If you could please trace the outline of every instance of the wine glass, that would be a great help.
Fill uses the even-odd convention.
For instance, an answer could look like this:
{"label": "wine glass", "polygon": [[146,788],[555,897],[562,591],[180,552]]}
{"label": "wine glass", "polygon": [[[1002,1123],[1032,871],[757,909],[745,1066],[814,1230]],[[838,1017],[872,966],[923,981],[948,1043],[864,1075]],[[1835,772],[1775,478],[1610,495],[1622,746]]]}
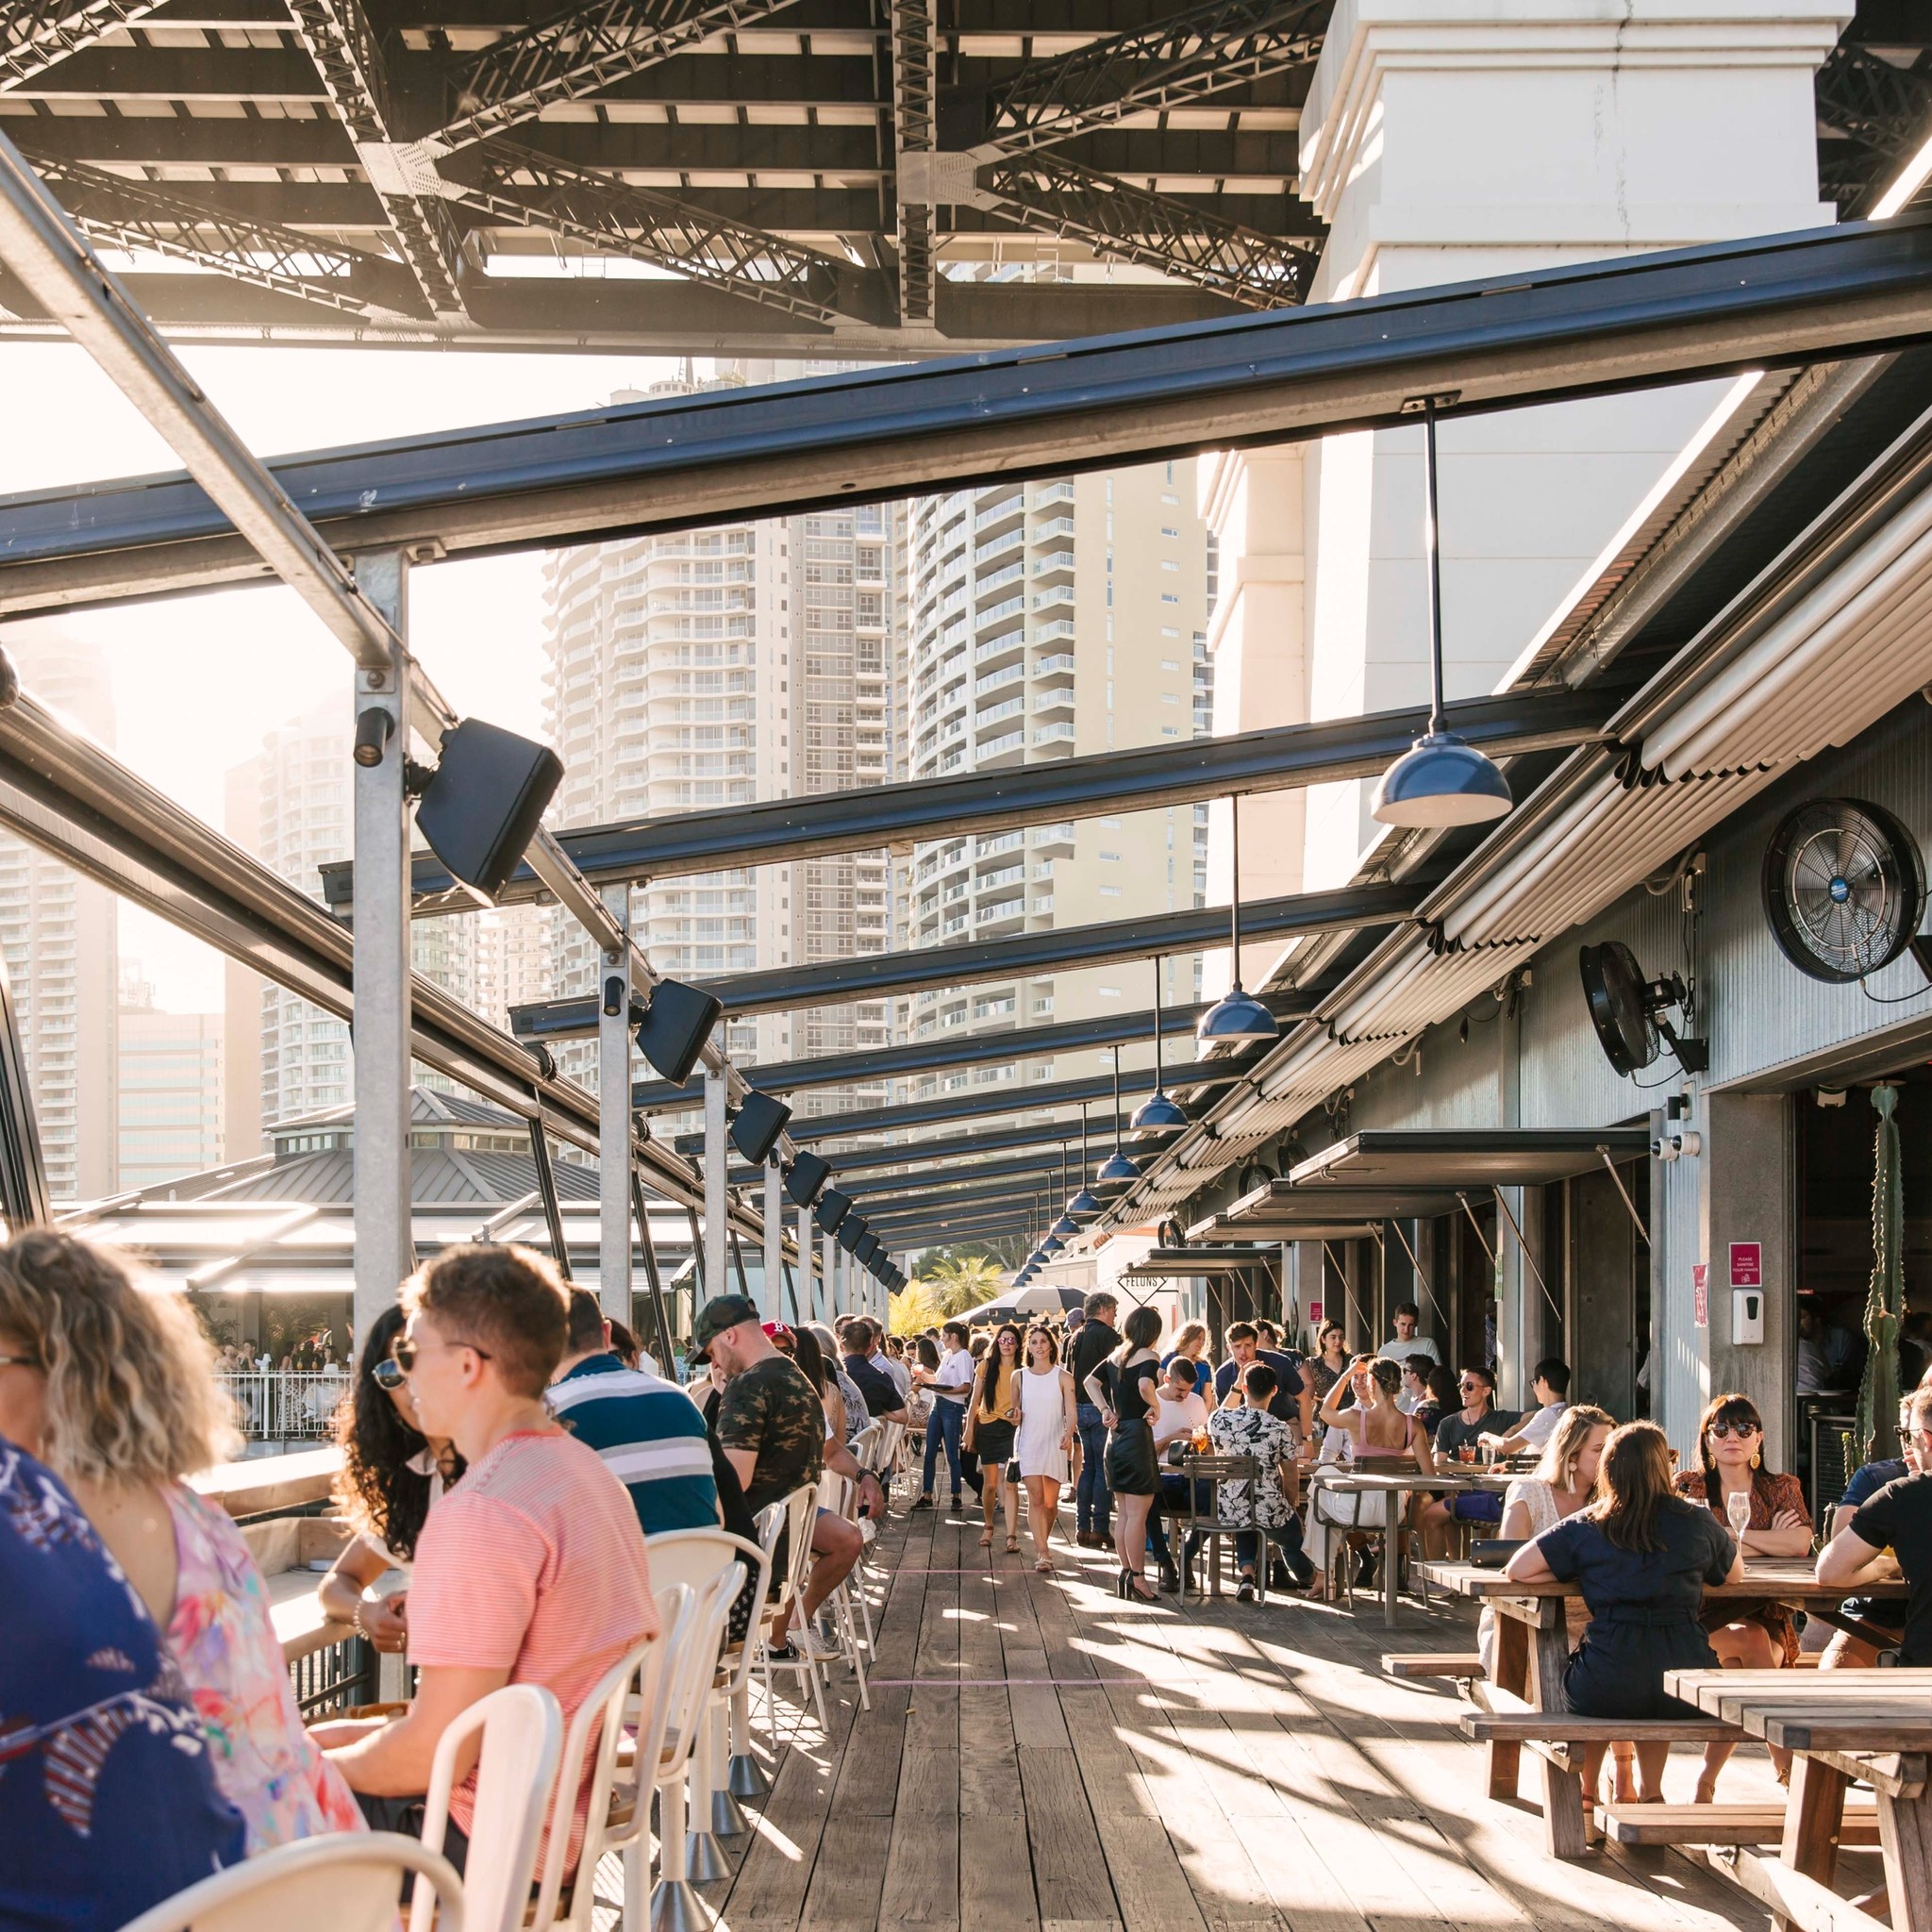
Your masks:
{"label": "wine glass", "polygon": [[1749,1525],[1752,1499],[1747,1491],[1729,1493],[1725,1499],[1725,1513],[1734,1537],[1741,1541]]}

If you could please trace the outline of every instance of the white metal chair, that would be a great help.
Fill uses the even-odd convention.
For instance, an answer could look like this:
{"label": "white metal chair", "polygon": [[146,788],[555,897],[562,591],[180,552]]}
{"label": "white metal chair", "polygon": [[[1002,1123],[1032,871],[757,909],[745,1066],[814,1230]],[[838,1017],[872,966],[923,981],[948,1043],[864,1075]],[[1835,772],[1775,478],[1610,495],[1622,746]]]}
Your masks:
{"label": "white metal chair", "polygon": [[[763,1797],[771,1790],[771,1780],[750,1749],[750,1715],[749,1669],[758,1661],[764,1639],[764,1623],[773,1606],[761,1600],[745,1632],[747,1683],[734,1695],[732,1713],[732,1750],[728,1776],[729,1790],[740,1799]],[[784,1503],[775,1501],[758,1513],[755,1522],[767,1580],[764,1595],[770,1595],[770,1580],[777,1541],[788,1518]],[[768,1677],[765,1708],[774,1760],[781,1745],[775,1706],[771,1696]]]}
{"label": "white metal chair", "polygon": [[[651,1932],[709,1932],[711,1914],[694,1886],[689,1863],[686,1790],[695,1747],[704,1730],[719,1646],[732,1603],[746,1579],[743,1563],[734,1560],[705,1592],[667,1672],[671,1686],[657,1768],[659,1880],[651,1894]],[[639,1791],[643,1792],[645,1763],[640,1758]],[[626,1919],[630,1917],[631,1886],[626,1884]]]}
{"label": "white metal chair", "polygon": [[[837,1654],[846,1661],[857,1681],[861,1709],[871,1709],[864,1664],[873,1648],[870,1606],[862,1589],[862,1559],[825,1597],[821,1607],[831,1614]],[[822,1507],[857,1526],[857,1490],[851,1479],[827,1470],[822,1476],[819,1491]]]}
{"label": "white metal chair", "polygon": [[[794,1608],[793,1625],[803,1630],[806,1623],[803,1606],[812,1560],[810,1543],[815,1523],[818,1491],[815,1485],[802,1485],[772,1507],[783,1508],[788,1547],[785,1587],[779,1607]],[[824,1697],[820,1663],[809,1648],[810,1639],[792,1645],[793,1655],[782,1657],[773,1656],[766,1625],[761,1621],[751,1633],[763,1673],[768,1708],[773,1711],[774,1741],[777,1742],[774,1679],[774,1672],[788,1672],[804,1677],[810,1690],[823,1733],[829,1738],[829,1726]]]}
{"label": "white metal chair", "polygon": [[258,1932],[269,1924],[277,1932],[391,1932],[402,1878],[412,1873],[433,1886],[438,1906],[437,1932],[462,1932],[463,1883],[447,1860],[414,1839],[397,1834],[358,1832],[313,1837],[275,1847],[186,1888],[126,1924],[120,1932]]}
{"label": "white metal chair", "polygon": [[[594,1932],[594,1876],[610,1835],[617,1760],[626,1706],[641,1675],[652,1675],[658,1665],[658,1639],[645,1639],[618,1660],[585,1698],[572,1721],[556,1783],[540,1896],[527,1924],[532,1931]],[[580,1792],[588,1786],[589,1801],[574,1875],[565,1900],[568,1854]]]}
{"label": "white metal chair", "polygon": [[[524,1924],[544,1817],[549,1810],[564,1740],[560,1706],[552,1691],[536,1685],[509,1685],[490,1694],[458,1716],[438,1741],[425,1798],[422,1843],[439,1855],[443,1849],[458,1755],[464,1743],[480,1733],[474,1807],[464,1877],[465,1909],[470,1932],[517,1932]],[[429,1932],[435,1894],[420,1881],[414,1888],[408,1932]]]}
{"label": "white metal chair", "polygon": [[664,1753],[672,1703],[694,1628],[704,1610],[698,1593],[684,1583],[659,1583],[656,1592],[661,1632],[640,1674],[628,1763],[620,1743],[618,1774],[607,1814],[604,1851],[620,1855],[623,1867],[623,1921],[625,1932],[641,1932],[650,1892],[651,1817],[658,1768]]}
{"label": "white metal chair", "polygon": [[[751,1828],[724,1774],[726,1746],[725,1726],[734,1691],[745,1686],[753,1656],[748,1630],[746,1641],[723,1657],[710,1688],[704,1731],[696,1742],[693,1756],[694,1825],[690,1857],[692,1876],[700,1884],[724,1875],[728,1868],[713,1838],[743,1836]],[[703,1590],[732,1561],[742,1561],[753,1579],[753,1619],[761,1614],[771,1556],[765,1548],[720,1529],[695,1529],[662,1533],[646,1540],[654,1580],[680,1581]]]}

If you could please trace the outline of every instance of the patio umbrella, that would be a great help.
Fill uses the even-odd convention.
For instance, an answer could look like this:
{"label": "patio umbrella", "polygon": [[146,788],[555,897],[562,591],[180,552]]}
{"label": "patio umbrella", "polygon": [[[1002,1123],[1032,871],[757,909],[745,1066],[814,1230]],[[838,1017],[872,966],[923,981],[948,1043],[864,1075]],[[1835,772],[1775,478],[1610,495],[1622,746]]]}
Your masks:
{"label": "patio umbrella", "polygon": [[1881,1084],[1873,1090],[1872,1100],[1878,1121],[1875,1137],[1873,1220],[1874,1261],[1863,1324],[1869,1347],[1858,1396],[1857,1428],[1863,1461],[1893,1456],[1896,1447],[1897,1379],[1897,1341],[1903,1298],[1903,1218],[1900,1137],[1895,1118],[1897,1088]]}
{"label": "patio umbrella", "polygon": [[1008,1291],[950,1319],[972,1324],[989,1323],[1026,1313],[1065,1312],[1083,1304],[1085,1294],[1073,1290],[1036,1284],[1016,1291]]}

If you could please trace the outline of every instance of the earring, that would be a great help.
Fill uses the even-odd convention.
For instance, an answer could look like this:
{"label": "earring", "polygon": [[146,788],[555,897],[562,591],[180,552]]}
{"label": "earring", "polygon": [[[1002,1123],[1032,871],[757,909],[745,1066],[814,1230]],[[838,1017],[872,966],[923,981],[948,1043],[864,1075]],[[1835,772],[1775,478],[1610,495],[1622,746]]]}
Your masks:
{"label": "earring", "polygon": [[1762,1460],[1761,1451],[1754,1452],[1751,1461],[1751,1468],[1756,1469],[1761,1466]]}

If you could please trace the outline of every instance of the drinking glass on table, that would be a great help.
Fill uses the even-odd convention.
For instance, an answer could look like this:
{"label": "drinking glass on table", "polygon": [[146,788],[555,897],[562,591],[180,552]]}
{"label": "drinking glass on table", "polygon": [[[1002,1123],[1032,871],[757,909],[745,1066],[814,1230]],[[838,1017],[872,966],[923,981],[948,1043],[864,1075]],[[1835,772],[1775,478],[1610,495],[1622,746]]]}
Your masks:
{"label": "drinking glass on table", "polygon": [[1737,1491],[1725,1497],[1725,1512],[1733,1536],[1740,1541],[1749,1526],[1752,1500],[1749,1491]]}

